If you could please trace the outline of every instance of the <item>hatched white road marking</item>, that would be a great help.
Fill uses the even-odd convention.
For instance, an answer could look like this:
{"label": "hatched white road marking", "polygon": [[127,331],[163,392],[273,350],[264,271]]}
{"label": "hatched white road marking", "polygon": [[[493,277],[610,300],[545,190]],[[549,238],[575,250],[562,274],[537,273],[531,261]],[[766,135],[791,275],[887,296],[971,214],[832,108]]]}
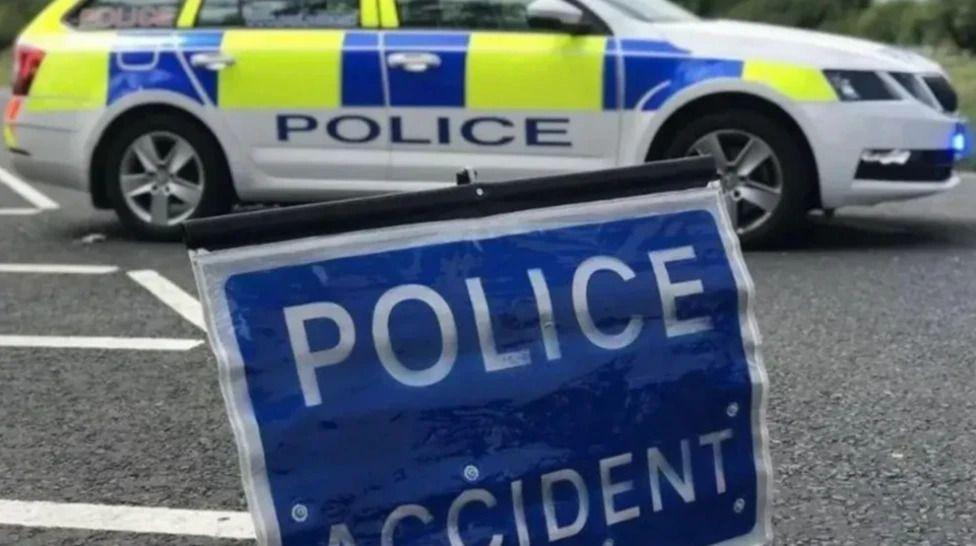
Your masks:
{"label": "hatched white road marking", "polygon": [[0,263],[0,273],[20,273],[43,274],[69,274],[92,275],[110,274],[118,271],[118,267],[114,266],[100,265],[49,264],[11,263]]}
{"label": "hatched white road marking", "polygon": [[5,185],[39,210],[55,210],[61,208],[57,203],[8,171],[0,167],[0,182]]}
{"label": "hatched white road marking", "polygon": [[122,506],[45,502],[31,502],[11,500],[0,500],[0,525],[10,525],[37,528],[54,528],[125,532],[144,534],[159,534],[237,539],[255,539],[255,533],[250,515],[245,512],[191,510],[151,507]]}
{"label": "hatched white road marking", "polygon": [[200,340],[188,339],[154,338],[102,337],[76,336],[45,336],[23,335],[0,335],[0,347],[33,348],[78,349],[125,350],[150,351],[187,351],[204,343]]}
{"label": "hatched white road marking", "polygon": [[205,322],[202,307],[199,301],[169,280],[153,270],[140,270],[127,272],[130,278],[145,288],[157,298],[179,314],[185,319],[202,330],[206,331]]}
{"label": "hatched white road marking", "polygon": [[39,209],[33,208],[0,208],[0,216],[24,216],[35,215],[43,211]]}

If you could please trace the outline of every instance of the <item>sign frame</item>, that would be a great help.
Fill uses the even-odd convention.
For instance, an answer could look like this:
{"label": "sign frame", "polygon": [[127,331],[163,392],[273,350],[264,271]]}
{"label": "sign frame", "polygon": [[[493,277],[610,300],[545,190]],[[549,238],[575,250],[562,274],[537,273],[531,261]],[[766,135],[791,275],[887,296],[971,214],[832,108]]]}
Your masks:
{"label": "sign frame", "polygon": [[[411,208],[404,221],[379,226],[391,216],[384,208],[407,196],[388,196],[304,207],[304,216],[294,214],[295,208],[266,211],[191,223],[186,230],[195,276],[206,312],[208,336],[218,361],[220,384],[238,449],[244,488],[260,544],[281,545],[281,534],[268,480],[259,428],[249,396],[242,357],[223,285],[231,276],[279,267],[487,237],[495,237],[659,214],[707,210],[716,222],[738,291],[738,322],[752,389],[751,424],[757,484],[756,524],[751,533],[722,543],[729,545],[766,544],[772,537],[770,506],[773,480],[766,423],[767,379],[760,351],[761,339],[753,310],[754,286],[742,258],[724,199],[718,190],[702,188],[714,172],[712,165],[696,160],[677,163],[684,181],[656,186],[647,183],[647,166],[643,166],[643,180],[624,181],[623,188],[600,188],[581,201],[562,198],[551,200],[550,178],[528,182],[535,187],[515,187],[526,182],[466,186],[424,193],[438,198],[417,202],[419,213]],[[471,209],[447,209],[436,202],[459,195],[464,202],[474,198]],[[267,218],[277,217],[276,231],[241,233],[242,226],[267,226]],[[581,183],[587,187],[608,181],[607,173],[587,173]],[[349,206],[360,207],[358,215],[336,217],[333,213]],[[441,217],[425,222],[423,209],[434,210]],[[490,199],[499,192],[502,206]],[[575,206],[586,201],[587,207]]]}

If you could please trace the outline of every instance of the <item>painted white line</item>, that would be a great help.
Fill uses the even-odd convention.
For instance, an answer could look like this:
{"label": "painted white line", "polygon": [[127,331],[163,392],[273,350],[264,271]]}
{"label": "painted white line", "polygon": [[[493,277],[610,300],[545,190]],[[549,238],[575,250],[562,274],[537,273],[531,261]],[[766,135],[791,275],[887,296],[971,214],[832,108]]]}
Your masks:
{"label": "painted white line", "polygon": [[0,216],[24,216],[35,215],[43,211],[39,209],[33,208],[0,208]]}
{"label": "painted white line", "polygon": [[202,307],[199,301],[169,280],[153,270],[140,270],[127,272],[130,278],[145,288],[157,298],[179,314],[185,319],[202,330],[206,331],[205,322]]}
{"label": "painted white line", "polygon": [[0,525],[8,525],[37,528],[54,528],[125,532],[145,534],[159,534],[236,539],[255,539],[255,533],[250,515],[245,512],[190,510],[151,507],[119,506],[45,502],[32,502],[9,500],[0,500]]}
{"label": "painted white line", "polygon": [[21,335],[0,335],[0,347],[37,348],[80,349],[125,350],[165,351],[186,351],[194,348],[202,344],[202,340],[162,338],[91,337],[79,336],[43,336]]}
{"label": "painted white line", "polygon": [[8,171],[0,167],[0,183],[2,183],[40,210],[55,210],[61,208],[57,203]]}
{"label": "painted white line", "polygon": [[95,265],[42,264],[12,263],[0,263],[0,273],[19,273],[42,274],[69,274],[92,275],[110,274],[118,271],[117,266]]}

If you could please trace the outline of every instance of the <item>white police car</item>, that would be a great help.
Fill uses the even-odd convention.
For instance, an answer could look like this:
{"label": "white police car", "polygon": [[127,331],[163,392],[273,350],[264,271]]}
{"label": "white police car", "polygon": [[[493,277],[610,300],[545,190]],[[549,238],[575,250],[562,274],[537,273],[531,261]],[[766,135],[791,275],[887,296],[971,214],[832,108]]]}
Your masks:
{"label": "white police car", "polygon": [[144,237],[175,237],[181,220],[224,212],[236,201],[304,201],[376,193],[434,188],[453,183],[457,170],[473,166],[483,182],[631,164],[657,158],[709,153],[719,160],[724,185],[736,203],[738,228],[745,241],[763,242],[787,233],[808,210],[915,197],[949,189],[959,182],[952,165],[969,148],[968,133],[957,115],[957,96],[939,66],[915,54],[860,40],[756,24],[702,20],[663,0],[56,0],[22,35],[16,53],[14,96],[5,111],[4,139],[22,176],[90,191],[95,207],[114,207],[123,222]]}

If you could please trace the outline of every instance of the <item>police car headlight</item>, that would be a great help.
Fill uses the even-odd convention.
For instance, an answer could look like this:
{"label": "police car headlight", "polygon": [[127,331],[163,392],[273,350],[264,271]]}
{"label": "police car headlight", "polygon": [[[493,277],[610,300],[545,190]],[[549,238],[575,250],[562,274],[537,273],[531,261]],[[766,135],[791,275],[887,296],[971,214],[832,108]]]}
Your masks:
{"label": "police car headlight", "polygon": [[871,101],[896,100],[897,96],[881,78],[877,73],[869,71],[825,70],[824,74],[842,101]]}

